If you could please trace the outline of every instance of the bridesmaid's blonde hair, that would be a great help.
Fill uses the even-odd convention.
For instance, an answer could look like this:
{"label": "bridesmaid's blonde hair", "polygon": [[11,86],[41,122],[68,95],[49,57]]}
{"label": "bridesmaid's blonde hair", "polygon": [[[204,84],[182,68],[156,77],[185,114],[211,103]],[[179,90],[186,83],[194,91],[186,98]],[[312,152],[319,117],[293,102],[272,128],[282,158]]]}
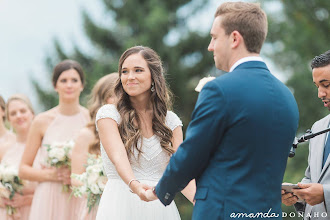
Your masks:
{"label": "bridesmaid's blonde hair", "polygon": [[91,145],[90,143],[89,149],[89,153],[100,154],[100,140],[98,134],[96,130],[95,122],[96,114],[100,107],[101,107],[106,104],[107,104],[107,100],[112,97],[115,96],[114,91],[114,87],[116,83],[116,82],[119,78],[119,74],[117,73],[111,73],[99,79],[94,86],[88,102],[88,108],[90,113],[91,121],[87,126],[87,128],[91,129],[95,135],[95,139]]}
{"label": "bridesmaid's blonde hair", "polygon": [[26,104],[29,109],[33,114],[34,116],[34,110],[30,101],[28,97],[23,94],[16,94],[12,95],[7,101],[6,106],[6,115],[7,119],[9,118],[9,114],[8,109],[9,103],[15,100],[21,101],[22,102]]}

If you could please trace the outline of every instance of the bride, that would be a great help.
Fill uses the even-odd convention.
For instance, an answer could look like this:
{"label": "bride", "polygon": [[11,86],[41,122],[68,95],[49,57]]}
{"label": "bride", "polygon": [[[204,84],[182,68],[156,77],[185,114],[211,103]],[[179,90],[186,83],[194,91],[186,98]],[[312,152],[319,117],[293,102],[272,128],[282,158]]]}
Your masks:
{"label": "bride", "polygon": [[[175,204],[171,203],[168,207],[164,207],[159,200],[146,203],[146,191],[157,184],[163,173],[171,156],[183,140],[182,123],[176,114],[168,110],[171,105],[169,92],[166,86],[162,64],[160,59],[156,52],[147,47],[138,46],[127,49],[122,55],[119,61],[119,79],[115,87],[115,91],[118,98],[117,105],[105,105],[97,112],[96,122],[101,142],[101,153],[108,180],[101,199],[96,219],[181,219]],[[196,188],[194,180],[181,192],[192,202]]]}

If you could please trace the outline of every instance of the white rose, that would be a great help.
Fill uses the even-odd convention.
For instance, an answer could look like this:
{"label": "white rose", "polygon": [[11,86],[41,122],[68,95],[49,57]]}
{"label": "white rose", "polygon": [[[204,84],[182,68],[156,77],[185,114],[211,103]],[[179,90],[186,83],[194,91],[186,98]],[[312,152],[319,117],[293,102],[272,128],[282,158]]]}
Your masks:
{"label": "white rose", "polygon": [[90,173],[87,178],[87,183],[89,186],[95,184],[97,181],[99,177],[99,174],[97,173]]}
{"label": "white rose", "polygon": [[214,77],[205,77],[201,79],[195,89],[196,92],[200,92],[205,84],[210,81],[214,80],[216,78]]}
{"label": "white rose", "polygon": [[49,152],[49,157],[59,159],[57,160],[62,161],[64,160],[66,155],[65,156],[65,152],[63,148],[52,148]]}
{"label": "white rose", "polygon": [[102,191],[103,191],[108,180],[108,178],[104,176],[102,176],[98,178],[97,183],[98,185],[101,190]]}
{"label": "white rose", "polygon": [[71,157],[73,147],[74,147],[75,142],[73,140],[69,140],[71,141],[66,142],[64,147],[68,153],[69,156]]}
{"label": "white rose", "polygon": [[86,187],[87,186],[83,185],[78,187],[73,187],[73,193],[75,197],[79,197],[81,198],[85,193],[86,195]]}
{"label": "white rose", "polygon": [[18,176],[18,170],[16,168],[9,166],[7,167],[6,167],[2,174],[2,180],[5,182],[10,182],[14,181],[14,177],[17,176]]}
{"label": "white rose", "polygon": [[94,185],[91,185],[90,189],[93,194],[101,194],[102,193],[99,188],[97,184],[92,184]]}
{"label": "white rose", "polygon": [[91,165],[86,168],[86,172],[89,173],[100,173],[102,170],[102,165],[98,164],[94,164],[96,165]]}

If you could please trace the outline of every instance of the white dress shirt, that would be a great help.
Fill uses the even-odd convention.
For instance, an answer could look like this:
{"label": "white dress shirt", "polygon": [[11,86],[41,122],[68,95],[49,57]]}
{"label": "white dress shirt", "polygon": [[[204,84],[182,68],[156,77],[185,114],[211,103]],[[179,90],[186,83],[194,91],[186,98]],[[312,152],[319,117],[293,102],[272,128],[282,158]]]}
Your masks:
{"label": "white dress shirt", "polygon": [[233,66],[231,67],[229,72],[231,72],[239,65],[246,62],[253,61],[259,61],[264,62],[262,58],[258,56],[248,56],[250,57],[246,57],[242,58],[235,62]]}

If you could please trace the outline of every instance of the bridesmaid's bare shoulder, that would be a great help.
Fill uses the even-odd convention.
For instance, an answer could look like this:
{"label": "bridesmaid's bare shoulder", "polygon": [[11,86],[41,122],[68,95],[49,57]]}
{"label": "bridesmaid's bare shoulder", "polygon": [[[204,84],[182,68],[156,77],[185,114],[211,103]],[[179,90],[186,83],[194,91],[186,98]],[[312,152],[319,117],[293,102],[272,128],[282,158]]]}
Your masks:
{"label": "bridesmaid's bare shoulder", "polygon": [[39,128],[41,131],[45,131],[46,129],[49,125],[55,118],[57,113],[58,112],[57,107],[55,107],[51,109],[41,113],[36,116],[33,121],[32,126],[35,127]]}

